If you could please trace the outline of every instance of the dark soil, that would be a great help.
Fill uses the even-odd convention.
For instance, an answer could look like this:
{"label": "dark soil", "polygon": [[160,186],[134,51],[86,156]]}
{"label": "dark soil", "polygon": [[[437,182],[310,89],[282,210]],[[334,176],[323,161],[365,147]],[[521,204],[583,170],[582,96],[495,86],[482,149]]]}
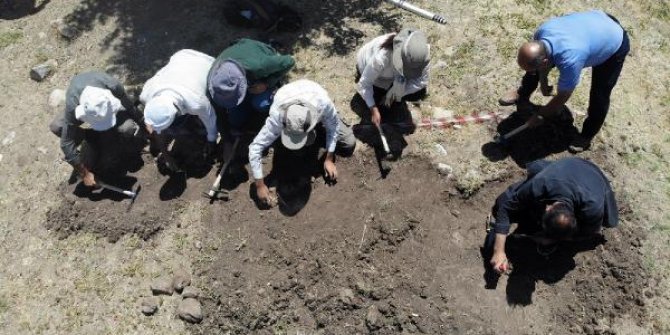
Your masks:
{"label": "dark soil", "polygon": [[570,334],[574,333],[605,334],[614,331],[609,327],[620,318],[630,318],[642,326],[646,321],[644,294],[651,284],[641,261],[640,247],[643,237],[627,219],[617,229],[605,231],[605,240],[583,245],[566,245],[547,258],[538,255],[533,244],[510,243],[510,257],[515,266],[513,274],[501,278],[497,290],[485,289],[483,261],[479,249],[484,237],[484,222],[495,197],[514,180],[490,183],[471,198],[464,199],[424,161],[408,158],[395,162],[387,179],[380,180],[374,159],[353,158],[339,162],[340,181],[333,187],[326,187],[320,179],[315,182],[307,205],[292,217],[283,216],[279,210],[259,211],[250,200],[244,186],[232,191],[230,202],[213,205],[204,222],[203,256],[194,266],[208,297],[204,302],[205,320],[191,329],[197,334],[278,334],[289,333],[346,334],[366,333],[383,334],[415,333],[436,334]]}

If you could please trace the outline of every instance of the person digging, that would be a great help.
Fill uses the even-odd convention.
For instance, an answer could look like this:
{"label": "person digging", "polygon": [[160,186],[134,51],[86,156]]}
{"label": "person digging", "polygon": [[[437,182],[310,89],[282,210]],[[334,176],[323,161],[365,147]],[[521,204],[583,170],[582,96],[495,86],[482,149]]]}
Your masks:
{"label": "person digging", "polygon": [[144,111],[145,125],[151,137],[153,146],[157,147],[168,169],[175,173],[181,171],[180,167],[168,151],[168,137],[174,137],[199,135],[204,125],[206,141],[204,152],[204,161],[209,160],[214,154],[218,135],[216,114],[206,94],[207,88],[207,75],[215,58],[194,50],[185,49],[177,52],[171,57],[168,63],[146,82],[140,95],[140,100],[144,105]]}
{"label": "person digging", "polygon": [[488,232],[486,248],[490,250],[491,257],[490,264],[497,273],[503,273],[510,270],[505,249],[506,242],[512,222],[519,224],[517,230],[527,232],[538,245],[539,249],[548,250],[555,249],[560,241],[572,241],[601,238],[602,227],[612,228],[618,226],[618,211],[614,193],[607,178],[595,164],[577,157],[569,157],[552,162],[544,160],[533,161],[527,165],[527,178],[523,181],[513,184],[497,198],[492,211],[493,219]]}
{"label": "person digging", "polygon": [[538,111],[529,119],[528,124],[531,128],[540,125],[544,119],[558,115],[563,109],[579,82],[582,69],[592,67],[592,78],[587,115],[580,134],[574,138],[568,148],[571,153],[578,153],[589,149],[593,139],[602,127],[609,109],[611,93],[620,75],[626,56],[630,50],[628,34],[614,17],[599,10],[575,13],[551,19],[541,25],[535,33],[532,41],[525,43],[519,48],[517,60],[519,66],[526,72],[518,89],[510,91],[500,98],[499,103],[504,106],[516,104],[520,110],[525,109],[530,105],[529,98],[541,81],[543,95],[550,95],[551,89],[547,83],[547,75],[552,68],[556,67],[559,71],[557,94],[545,105],[540,107]]}
{"label": "person digging", "polygon": [[[125,92],[124,87],[118,80],[103,72],[92,71],[79,74],[73,77],[66,92],[66,96],[64,113],[58,116],[50,123],[49,128],[52,133],[60,138],[60,146],[65,156],[65,160],[71,165],[86,187],[97,187],[98,183],[93,169],[94,163],[100,150],[100,135],[104,132],[114,132],[124,139],[131,140],[127,143],[144,143],[146,135],[140,126],[143,122],[141,113],[136,110]],[[90,162],[85,162],[78,148],[85,139],[92,155]]]}
{"label": "person digging", "polygon": [[296,155],[311,148],[317,142],[318,133],[325,134],[325,143],[318,143],[325,146],[326,152],[325,160],[323,165],[325,177],[331,181],[336,181],[338,174],[335,162],[335,151],[341,156],[347,157],[352,155],[356,144],[356,140],[350,127],[345,124],[339,116],[332,101],[325,90],[315,82],[303,79],[289,83],[278,89],[265,124],[249,146],[249,160],[259,202],[267,206],[273,205],[269,190],[263,178],[262,161],[262,152],[267,149],[281,136],[281,146]]}

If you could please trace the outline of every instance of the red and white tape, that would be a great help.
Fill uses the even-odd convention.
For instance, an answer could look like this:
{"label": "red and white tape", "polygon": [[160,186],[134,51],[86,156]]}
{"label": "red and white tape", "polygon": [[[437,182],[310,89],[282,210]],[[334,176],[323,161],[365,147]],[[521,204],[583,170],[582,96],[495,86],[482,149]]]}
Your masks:
{"label": "red and white tape", "polygon": [[422,118],[415,126],[419,128],[435,129],[436,128],[450,128],[456,125],[463,125],[469,123],[481,123],[492,120],[496,120],[497,121],[504,118],[501,112],[490,112],[488,113],[479,114],[475,114],[468,116],[461,116],[450,118]]}

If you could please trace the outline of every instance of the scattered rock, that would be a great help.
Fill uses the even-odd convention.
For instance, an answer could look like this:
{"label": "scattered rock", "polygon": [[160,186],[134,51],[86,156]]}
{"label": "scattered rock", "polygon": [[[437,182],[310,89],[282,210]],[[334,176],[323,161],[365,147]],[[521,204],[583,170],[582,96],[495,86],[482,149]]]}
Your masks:
{"label": "scattered rock", "polygon": [[149,316],[155,314],[159,307],[161,303],[161,301],[159,297],[154,296],[152,297],[146,297],[142,299],[141,306],[141,312],[145,315]]}
{"label": "scattered rock", "polygon": [[174,291],[173,282],[172,278],[166,277],[160,277],[155,280],[151,285],[151,290],[154,295],[172,295]]}
{"label": "scattered rock", "polygon": [[194,247],[198,250],[202,250],[202,243],[199,241],[195,241],[194,243]]}
{"label": "scattered rock", "polygon": [[178,317],[185,321],[192,323],[198,323],[202,321],[203,317],[201,305],[199,301],[193,298],[187,298],[181,301],[177,309],[177,313]]}
{"label": "scattered rock", "polygon": [[449,175],[453,173],[453,169],[450,165],[442,163],[436,163],[435,166],[435,168],[438,172],[439,173],[443,175]]}
{"label": "scattered rock", "polygon": [[49,107],[53,108],[57,108],[63,106],[64,106],[66,98],[66,93],[64,90],[60,89],[54,89],[50,94],[47,102]]}
{"label": "scattered rock", "polygon": [[453,117],[454,113],[452,110],[449,110],[441,108],[436,107],[433,109],[432,118],[435,119],[449,119]]}
{"label": "scattered rock", "polygon": [[447,67],[447,63],[445,61],[441,60],[439,62],[438,60],[435,64],[431,66],[431,70],[438,70],[443,69]]}
{"label": "scattered rock", "polygon": [[435,147],[436,151],[439,155],[447,155],[448,153],[446,149],[442,144],[436,143],[434,147]]}
{"label": "scattered rock", "polygon": [[188,286],[183,289],[183,290],[181,294],[183,298],[192,298],[196,299],[200,297],[202,295],[201,290],[192,286]]}
{"label": "scattered rock", "polygon": [[1,142],[3,146],[6,146],[12,144],[16,136],[16,132],[14,131],[10,131],[5,138]]}
{"label": "scattered rock", "polygon": [[79,33],[78,29],[71,24],[67,23],[62,19],[58,19],[53,21],[52,22],[52,27],[54,27],[60,36],[65,39],[68,40],[74,39]]}
{"label": "scattered rock", "polygon": [[35,81],[40,82],[47,78],[55,69],[57,65],[56,61],[52,59],[47,61],[34,67],[30,71],[30,78]]}
{"label": "scattered rock", "polygon": [[191,276],[189,273],[182,269],[177,269],[173,274],[173,284],[174,290],[178,291],[176,292],[181,292],[184,288],[190,285],[191,281]]}
{"label": "scattered rock", "polygon": [[366,318],[366,326],[371,330],[376,330],[382,327],[383,325],[383,316],[375,305],[373,305],[368,308]]}

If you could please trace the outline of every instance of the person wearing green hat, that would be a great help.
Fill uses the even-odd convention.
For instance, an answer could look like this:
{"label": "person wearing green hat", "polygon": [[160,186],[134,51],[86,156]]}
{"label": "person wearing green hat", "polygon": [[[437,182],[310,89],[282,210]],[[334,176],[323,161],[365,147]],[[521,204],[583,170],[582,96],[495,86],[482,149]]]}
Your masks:
{"label": "person wearing green hat", "polygon": [[[226,128],[230,128],[234,131],[250,130],[255,131],[259,130],[268,114],[274,94],[280,85],[283,78],[294,66],[295,62],[291,56],[279,54],[271,45],[258,41],[244,38],[237,41],[221,52],[210,69],[207,80],[207,94],[221,119],[219,124],[226,124]],[[220,117],[225,114],[225,118]]]}

